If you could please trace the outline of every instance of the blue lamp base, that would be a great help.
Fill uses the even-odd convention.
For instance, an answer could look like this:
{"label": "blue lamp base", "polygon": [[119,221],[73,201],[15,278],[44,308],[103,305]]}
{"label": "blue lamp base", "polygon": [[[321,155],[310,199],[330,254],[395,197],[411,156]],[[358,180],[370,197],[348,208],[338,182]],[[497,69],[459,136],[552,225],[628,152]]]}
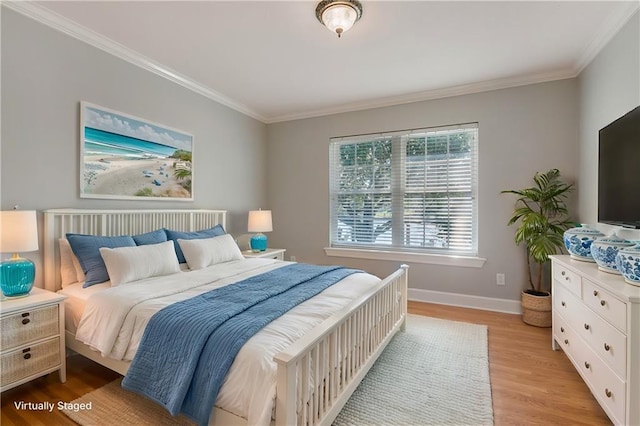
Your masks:
{"label": "blue lamp base", "polygon": [[257,252],[266,251],[267,247],[267,236],[261,233],[258,233],[253,236],[250,241],[250,245],[251,249],[253,252]]}
{"label": "blue lamp base", "polygon": [[32,288],[35,277],[35,265],[31,260],[19,257],[15,253],[12,258],[0,263],[0,289],[5,297],[23,297],[28,295]]}

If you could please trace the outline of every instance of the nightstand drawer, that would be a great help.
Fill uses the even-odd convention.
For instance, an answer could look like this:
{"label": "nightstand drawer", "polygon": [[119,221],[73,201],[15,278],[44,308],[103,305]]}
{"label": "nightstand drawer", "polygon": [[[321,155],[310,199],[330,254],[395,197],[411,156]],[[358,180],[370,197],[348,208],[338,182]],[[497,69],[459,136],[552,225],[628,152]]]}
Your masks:
{"label": "nightstand drawer", "polygon": [[2,333],[0,340],[0,349],[4,352],[20,345],[33,341],[59,334],[59,321],[58,304],[42,308],[22,311],[18,313],[6,316],[0,319],[0,329]]}
{"label": "nightstand drawer", "polygon": [[0,386],[5,386],[35,374],[37,374],[60,365],[61,364],[60,345],[60,340],[58,336],[52,339],[3,354],[1,358]]}

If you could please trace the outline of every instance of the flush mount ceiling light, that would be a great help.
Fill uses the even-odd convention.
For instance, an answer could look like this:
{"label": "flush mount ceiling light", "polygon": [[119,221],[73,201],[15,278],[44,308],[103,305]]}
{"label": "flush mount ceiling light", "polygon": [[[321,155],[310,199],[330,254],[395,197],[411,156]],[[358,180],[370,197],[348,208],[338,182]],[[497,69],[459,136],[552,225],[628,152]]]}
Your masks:
{"label": "flush mount ceiling light", "polygon": [[349,30],[362,16],[362,6],[360,2],[356,0],[323,0],[317,5],[316,12],[317,19],[331,31],[337,33],[338,37],[341,37],[341,34]]}

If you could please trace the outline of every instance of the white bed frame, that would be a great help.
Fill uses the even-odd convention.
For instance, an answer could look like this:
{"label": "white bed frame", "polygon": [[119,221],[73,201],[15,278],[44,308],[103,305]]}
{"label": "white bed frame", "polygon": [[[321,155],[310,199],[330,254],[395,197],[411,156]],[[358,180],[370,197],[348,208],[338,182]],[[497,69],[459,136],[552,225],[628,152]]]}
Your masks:
{"label": "white bed frame", "polygon": [[[407,312],[407,265],[402,265],[398,270],[382,280],[364,295],[331,316],[285,350],[275,356],[277,367],[276,425],[330,425],[395,333],[404,329]],[[226,226],[226,210],[93,210],[57,209],[44,211],[44,270],[45,288],[53,292],[60,289],[58,240],[69,232],[109,236],[149,232],[162,227],[184,231],[193,231],[218,225]],[[75,339],[75,334],[66,331],[66,347],[120,374],[126,374],[130,363],[106,358]],[[209,424],[246,425],[246,420],[215,406]]]}

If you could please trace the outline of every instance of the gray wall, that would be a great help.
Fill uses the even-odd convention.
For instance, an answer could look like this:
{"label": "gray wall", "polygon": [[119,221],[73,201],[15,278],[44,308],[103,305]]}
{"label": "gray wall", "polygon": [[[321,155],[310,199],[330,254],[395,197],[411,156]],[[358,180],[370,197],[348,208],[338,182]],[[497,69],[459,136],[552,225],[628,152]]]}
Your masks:
{"label": "gray wall", "polygon": [[[500,194],[501,190],[531,186],[534,173],[558,167],[568,181],[575,181],[578,173],[578,142],[577,83],[574,78],[560,81],[402,105],[274,124],[268,126],[268,183],[269,205],[273,211],[274,231],[270,236],[270,245],[288,248],[287,254],[296,256],[297,260],[314,263],[336,263],[363,268],[383,277],[398,267],[397,262],[358,260],[325,256],[323,249],[328,245],[328,147],[329,137],[479,121],[479,256],[488,260],[482,269],[420,264],[411,264],[410,287],[414,288],[504,299],[518,300],[525,285],[525,262],[524,247],[516,248],[513,239],[514,229],[506,226],[514,205],[515,198]],[[506,286],[500,287],[495,284],[498,271],[506,274]]]}
{"label": "gray wall", "polygon": [[[579,138],[580,143],[579,196],[580,221],[594,224],[597,220],[597,199],[598,183],[597,176],[598,154],[598,130],[640,104],[640,12],[637,12],[585,69],[578,78],[579,92],[580,129]],[[640,238],[639,231],[636,237]]]}
{"label": "gray wall", "polygon": [[[498,193],[503,189],[529,186],[533,173],[557,166],[566,178],[579,184],[573,202],[573,215],[583,222],[595,222],[597,214],[597,180],[593,171],[597,163],[597,130],[640,103],[640,20],[637,13],[577,79],[568,80],[269,125],[264,124],[7,9],[2,8],[2,114],[0,174],[0,208],[8,209],[17,204],[26,210],[62,207],[91,208],[218,208],[230,210],[229,230],[237,234],[246,232],[246,211],[259,207],[270,207],[274,213],[274,232],[270,234],[270,245],[285,247],[301,261],[320,263],[339,263],[363,268],[382,276],[397,268],[397,263],[325,257],[323,249],[328,243],[328,141],[331,136],[347,135],[476,121],[480,123],[479,212],[479,256],[488,259],[483,269],[417,264],[412,264],[410,284],[412,288],[517,300],[525,281],[523,248],[513,246],[513,228],[505,227],[513,206],[513,198]],[[195,202],[118,201],[79,199],[79,104],[80,99],[177,128],[195,134]],[[506,273],[507,286],[499,287],[495,285],[495,273]],[[38,253],[28,256],[39,262]]]}
{"label": "gray wall", "polygon": [[[204,208],[225,209],[230,212],[228,226],[230,233],[246,233],[247,210],[266,206],[266,125],[80,41],[2,7],[2,82],[1,209],[6,210],[17,204],[21,209],[76,208]],[[79,104],[82,100],[186,131],[194,135],[194,202],[138,201],[79,199]],[[40,264],[37,252],[27,256]],[[41,285],[39,272],[36,285]]]}

